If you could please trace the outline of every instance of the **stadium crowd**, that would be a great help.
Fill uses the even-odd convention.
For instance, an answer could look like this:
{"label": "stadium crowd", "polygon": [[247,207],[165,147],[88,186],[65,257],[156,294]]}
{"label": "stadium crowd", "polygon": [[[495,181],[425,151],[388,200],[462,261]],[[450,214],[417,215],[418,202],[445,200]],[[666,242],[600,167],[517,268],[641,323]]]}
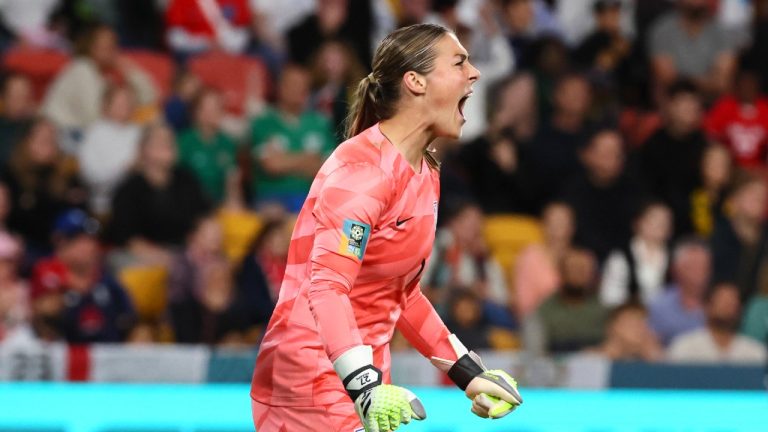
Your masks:
{"label": "stadium crowd", "polygon": [[[394,28],[420,22],[440,23],[454,30],[483,74],[465,110],[468,119],[461,142],[437,142],[442,184],[437,239],[421,285],[451,330],[474,349],[522,349],[546,355],[590,351],[615,359],[730,362],[765,362],[768,333],[768,18],[767,0],[251,0],[6,0],[0,3],[0,48],[3,52],[0,112],[0,340],[19,337],[74,343],[199,343],[220,346],[256,346],[272,311],[283,273],[294,218],[320,165],[341,140],[351,89],[367,72],[375,45]],[[407,349],[403,338],[395,334],[393,349]]]}

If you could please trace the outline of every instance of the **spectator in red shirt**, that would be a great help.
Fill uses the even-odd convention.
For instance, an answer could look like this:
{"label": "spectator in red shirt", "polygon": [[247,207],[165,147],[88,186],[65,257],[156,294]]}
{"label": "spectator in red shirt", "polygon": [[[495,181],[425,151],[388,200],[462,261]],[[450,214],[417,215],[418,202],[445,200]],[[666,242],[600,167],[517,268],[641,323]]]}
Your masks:
{"label": "spectator in red shirt", "polygon": [[766,154],[768,150],[768,99],[760,93],[760,78],[754,70],[743,69],[738,74],[734,84],[733,92],[718,99],[706,116],[704,123],[704,128],[710,138],[722,142],[728,147],[737,165],[746,168],[763,167],[766,163]]}
{"label": "spectator in red shirt", "polygon": [[170,47],[178,54],[184,55],[207,51],[214,48],[220,48],[227,52],[241,53],[247,48],[250,37],[250,28],[253,18],[248,0],[173,0],[168,7],[165,18],[167,29],[167,37]]}

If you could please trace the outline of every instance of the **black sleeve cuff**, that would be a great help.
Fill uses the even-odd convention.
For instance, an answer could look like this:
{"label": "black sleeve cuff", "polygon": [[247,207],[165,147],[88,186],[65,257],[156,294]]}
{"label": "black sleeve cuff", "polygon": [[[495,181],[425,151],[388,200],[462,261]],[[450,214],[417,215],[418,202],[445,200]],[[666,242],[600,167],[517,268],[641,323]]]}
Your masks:
{"label": "black sleeve cuff", "polygon": [[453,366],[448,370],[448,375],[452,380],[461,390],[465,390],[471,380],[482,373],[483,371],[482,367],[475,362],[468,354],[465,354],[455,362]]}

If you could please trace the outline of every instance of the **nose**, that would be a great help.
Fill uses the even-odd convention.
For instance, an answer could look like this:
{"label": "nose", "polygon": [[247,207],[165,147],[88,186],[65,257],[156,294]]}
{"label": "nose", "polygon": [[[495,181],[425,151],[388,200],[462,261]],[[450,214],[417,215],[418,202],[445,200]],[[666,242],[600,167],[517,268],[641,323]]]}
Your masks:
{"label": "nose", "polygon": [[470,68],[469,79],[472,83],[473,82],[477,81],[481,77],[481,73],[473,64],[469,63]]}

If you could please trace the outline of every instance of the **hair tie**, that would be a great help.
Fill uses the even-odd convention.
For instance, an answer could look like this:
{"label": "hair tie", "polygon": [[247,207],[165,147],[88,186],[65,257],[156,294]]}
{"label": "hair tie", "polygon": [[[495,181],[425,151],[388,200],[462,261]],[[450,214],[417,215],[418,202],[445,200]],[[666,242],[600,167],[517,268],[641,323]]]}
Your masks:
{"label": "hair tie", "polygon": [[378,80],[375,78],[373,73],[372,72],[368,74],[367,78],[371,84],[378,85]]}

